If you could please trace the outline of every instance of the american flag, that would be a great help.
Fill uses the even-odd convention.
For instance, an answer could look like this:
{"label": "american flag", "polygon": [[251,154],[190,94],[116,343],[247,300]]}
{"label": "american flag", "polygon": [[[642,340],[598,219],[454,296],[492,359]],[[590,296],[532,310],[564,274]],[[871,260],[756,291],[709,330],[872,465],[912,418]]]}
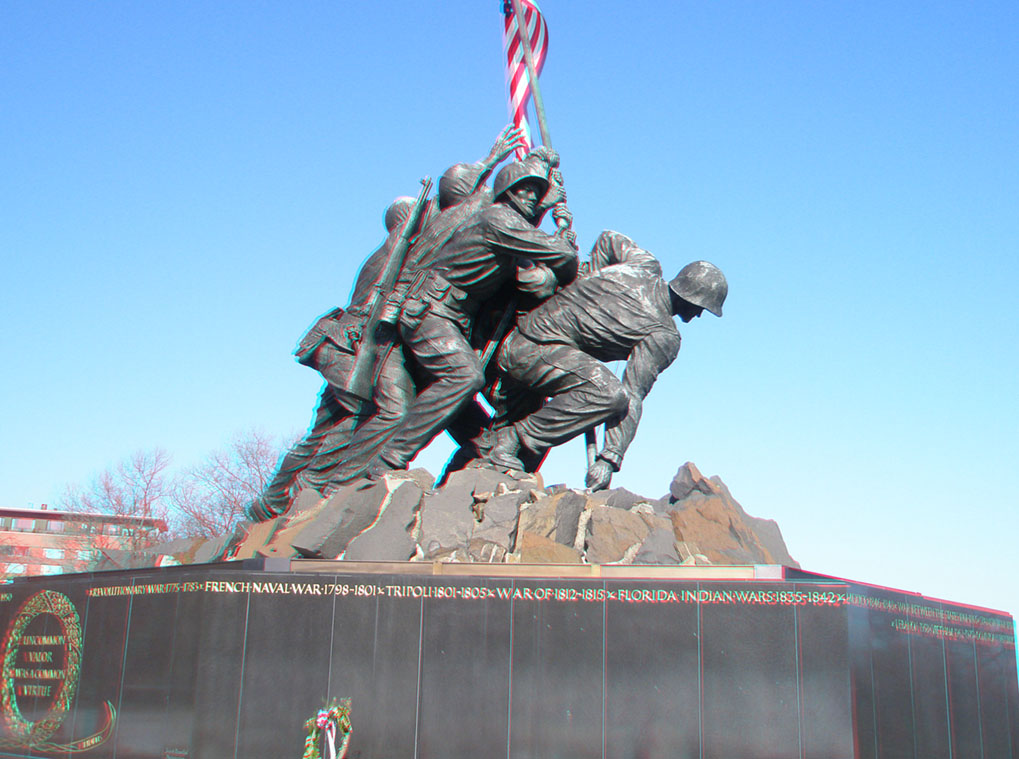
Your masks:
{"label": "american flag", "polygon": [[[504,46],[507,58],[507,79],[509,90],[509,108],[513,123],[522,129],[528,147],[519,149],[517,154],[520,159],[533,145],[530,134],[526,111],[527,100],[531,93],[530,80],[518,31],[518,25],[511,0],[505,0],[503,4],[504,20]],[[519,0],[524,13],[526,35],[530,42],[536,72],[540,75],[548,49],[548,37],[547,26],[535,0]]]}

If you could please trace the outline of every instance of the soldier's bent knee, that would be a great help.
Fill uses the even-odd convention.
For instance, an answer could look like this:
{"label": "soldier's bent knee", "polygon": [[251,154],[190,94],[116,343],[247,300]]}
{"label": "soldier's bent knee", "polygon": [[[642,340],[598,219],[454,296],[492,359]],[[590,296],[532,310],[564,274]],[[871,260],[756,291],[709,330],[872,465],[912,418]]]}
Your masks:
{"label": "soldier's bent knee", "polygon": [[464,397],[471,396],[478,392],[484,387],[485,382],[483,370],[476,364],[465,364],[457,366],[441,379],[455,394],[460,394]]}
{"label": "soldier's bent knee", "polygon": [[483,389],[485,385],[485,379],[483,371],[478,366],[471,376],[469,386],[469,395],[473,395]]}

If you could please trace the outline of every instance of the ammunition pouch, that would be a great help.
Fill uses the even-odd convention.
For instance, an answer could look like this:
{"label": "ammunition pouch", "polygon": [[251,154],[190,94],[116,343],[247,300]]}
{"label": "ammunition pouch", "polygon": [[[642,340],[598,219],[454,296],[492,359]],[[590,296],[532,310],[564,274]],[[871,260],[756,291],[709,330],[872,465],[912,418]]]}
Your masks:
{"label": "ammunition pouch", "polygon": [[298,362],[317,370],[316,352],[324,342],[329,342],[336,350],[354,355],[363,325],[363,317],[340,308],[336,308],[318,319],[303,337],[295,351],[295,356]]}
{"label": "ammunition pouch", "polygon": [[429,312],[455,322],[465,335],[469,334],[473,315],[478,306],[465,291],[453,285],[441,275],[431,271],[427,271],[415,281],[402,308],[399,323],[404,329],[415,329]]}

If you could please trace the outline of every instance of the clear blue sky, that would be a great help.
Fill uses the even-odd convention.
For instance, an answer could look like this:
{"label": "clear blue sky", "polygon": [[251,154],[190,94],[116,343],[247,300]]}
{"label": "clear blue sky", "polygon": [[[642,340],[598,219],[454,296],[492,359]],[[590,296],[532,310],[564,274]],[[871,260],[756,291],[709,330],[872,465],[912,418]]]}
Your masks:
{"label": "clear blue sky", "polygon": [[[614,483],[657,498],[684,460],[722,478],[750,513],[778,520],[793,555],[808,569],[1019,613],[1015,576],[1019,527],[1019,338],[1015,308],[1019,263],[1019,8],[1014,2],[543,2],[552,38],[543,84],[554,145],[558,147],[583,250],[604,227],[624,231],[660,257],[669,272],[702,257],[724,269],[732,287],[723,320],[707,316],[685,327],[681,356],[652,390],[639,435]],[[419,177],[483,155],[506,120],[499,1],[78,3],[13,0],[0,7],[0,237],[4,284],[0,310],[0,504],[54,503],[62,489],[139,448],[164,447],[186,466],[248,427],[286,435],[306,427],[320,386],[316,374],[291,360],[293,345],[316,315],[346,301],[358,264],[382,239],[381,211],[394,196],[415,193]],[[579,441],[552,456],[546,479],[582,486],[584,456]],[[434,472],[448,447],[421,457]]]}

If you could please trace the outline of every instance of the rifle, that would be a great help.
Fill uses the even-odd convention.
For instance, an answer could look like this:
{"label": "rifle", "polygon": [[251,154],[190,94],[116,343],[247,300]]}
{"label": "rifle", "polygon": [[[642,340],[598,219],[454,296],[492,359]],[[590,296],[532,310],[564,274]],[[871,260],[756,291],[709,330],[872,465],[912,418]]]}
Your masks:
{"label": "rifle", "polygon": [[514,296],[508,302],[493,333],[487,341],[484,349],[480,357],[481,371],[485,371],[495,352],[508,332],[513,321],[516,315],[517,307],[517,300]]}
{"label": "rifle", "polygon": [[401,271],[413,237],[421,219],[433,183],[430,177],[421,180],[422,188],[411,211],[403,225],[400,233],[388,257],[378,280],[374,286],[367,310],[367,316],[357,343],[355,360],[348,379],[346,390],[353,395],[365,401],[372,401],[374,373],[378,352],[378,329],[381,323],[383,310]]}

